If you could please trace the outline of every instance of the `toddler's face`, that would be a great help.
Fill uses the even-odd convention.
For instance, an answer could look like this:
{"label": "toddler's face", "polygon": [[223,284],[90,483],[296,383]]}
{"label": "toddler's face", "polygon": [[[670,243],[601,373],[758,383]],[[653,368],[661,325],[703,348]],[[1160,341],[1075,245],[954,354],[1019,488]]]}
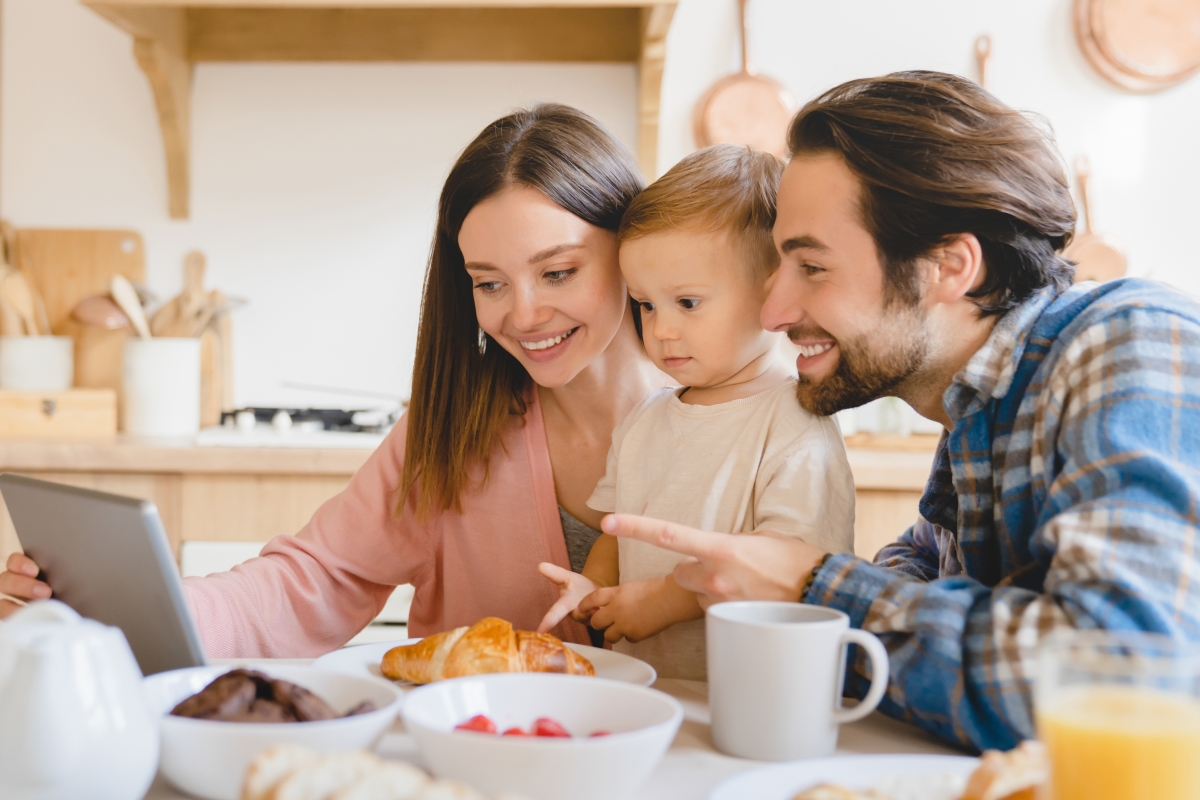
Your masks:
{"label": "toddler's face", "polygon": [[743,249],[728,234],[672,231],[653,234],[625,242],[620,249],[620,266],[632,297],[640,303],[645,348],[656,365],[685,387],[715,388],[733,380],[745,367],[776,345],[779,335],[762,329],[759,315],[766,296],[765,286],[755,278]]}

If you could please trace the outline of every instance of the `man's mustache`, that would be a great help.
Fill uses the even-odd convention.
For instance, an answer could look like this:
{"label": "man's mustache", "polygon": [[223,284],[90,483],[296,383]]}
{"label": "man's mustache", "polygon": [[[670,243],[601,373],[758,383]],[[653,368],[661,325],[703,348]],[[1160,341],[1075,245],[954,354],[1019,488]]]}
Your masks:
{"label": "man's mustache", "polygon": [[837,339],[823,329],[815,328],[806,328],[797,326],[787,330],[786,334],[790,341],[794,343],[805,340],[822,339],[837,342]]}

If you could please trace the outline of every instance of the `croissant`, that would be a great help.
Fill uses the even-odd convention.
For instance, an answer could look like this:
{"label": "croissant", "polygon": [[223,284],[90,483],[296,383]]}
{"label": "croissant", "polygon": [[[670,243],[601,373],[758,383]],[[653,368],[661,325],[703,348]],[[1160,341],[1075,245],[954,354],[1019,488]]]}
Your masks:
{"label": "croissant", "polygon": [[490,616],[472,625],[432,635],[413,645],[400,646],[387,651],[381,663],[381,671],[388,678],[422,684],[450,678],[504,672],[546,672],[594,676],[595,672],[592,664],[551,635],[525,631],[514,631],[510,622]]}

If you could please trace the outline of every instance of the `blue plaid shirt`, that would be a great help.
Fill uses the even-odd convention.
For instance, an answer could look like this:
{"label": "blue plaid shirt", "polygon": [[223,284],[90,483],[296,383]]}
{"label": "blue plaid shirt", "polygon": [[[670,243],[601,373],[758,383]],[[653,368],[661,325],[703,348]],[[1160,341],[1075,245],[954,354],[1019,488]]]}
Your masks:
{"label": "blue plaid shirt", "polygon": [[[1057,295],[1045,289],[999,319],[989,338],[947,390],[942,403],[953,425],[942,438],[916,524],[870,563],[845,554],[831,557],[816,576],[807,601],[845,611],[854,625],[879,635],[890,652],[891,676],[882,710],[971,749],[1008,748],[1035,734],[1031,692],[1037,646],[1050,632],[1065,628],[1153,631],[1190,641],[1200,637],[1200,307],[1168,287],[1142,280],[1123,280],[1102,285],[1082,284]],[[848,694],[863,696],[869,670],[861,655],[847,671]]]}

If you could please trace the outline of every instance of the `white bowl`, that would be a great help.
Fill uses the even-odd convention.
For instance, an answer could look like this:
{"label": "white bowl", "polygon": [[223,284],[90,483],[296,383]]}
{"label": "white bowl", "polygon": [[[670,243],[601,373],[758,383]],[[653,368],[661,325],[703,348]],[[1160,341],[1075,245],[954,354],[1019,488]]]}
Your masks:
{"label": "white bowl", "polygon": [[160,772],[178,789],[208,800],[238,800],[245,772],[254,757],[270,746],[283,743],[300,744],[322,752],[372,748],[393,723],[402,702],[402,693],[387,680],[366,676],[354,676],[297,665],[258,664],[245,667],[308,688],[341,713],[364,701],[372,701],[378,710],[342,719],[296,723],[237,723],[168,716],[170,711],[182,700],[204,688],[218,676],[235,668],[228,666],[193,667],[156,674],[143,679],[143,691],[151,714],[161,718],[161,739]]}
{"label": "white bowl", "polygon": [[[496,674],[437,682],[408,692],[401,715],[426,764],[437,777],[460,780],[489,795],[509,791],[536,800],[609,800],[629,797],[649,776],[673,740],[683,718],[682,706],[673,697],[652,689],[604,679],[552,674]],[[478,714],[486,714],[502,730],[516,726],[528,730],[538,717],[549,717],[562,724],[576,739],[501,736],[453,730],[454,726]],[[611,732],[607,737],[585,738],[599,729]]]}

